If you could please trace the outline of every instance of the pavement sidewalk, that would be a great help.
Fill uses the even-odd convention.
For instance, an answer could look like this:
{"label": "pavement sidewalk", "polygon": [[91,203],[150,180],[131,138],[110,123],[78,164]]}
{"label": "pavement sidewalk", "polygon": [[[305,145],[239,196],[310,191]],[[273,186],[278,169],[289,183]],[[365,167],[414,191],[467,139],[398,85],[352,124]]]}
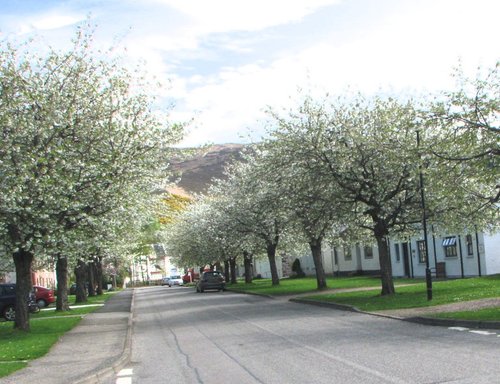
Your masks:
{"label": "pavement sidewalk", "polygon": [[60,339],[45,356],[30,362],[27,367],[8,376],[0,379],[0,383],[11,384],[27,383],[46,384],[80,384],[103,383],[122,368],[130,360],[130,349],[134,295],[134,289],[127,289],[114,295],[106,303],[102,308],[85,316],[79,324]]}

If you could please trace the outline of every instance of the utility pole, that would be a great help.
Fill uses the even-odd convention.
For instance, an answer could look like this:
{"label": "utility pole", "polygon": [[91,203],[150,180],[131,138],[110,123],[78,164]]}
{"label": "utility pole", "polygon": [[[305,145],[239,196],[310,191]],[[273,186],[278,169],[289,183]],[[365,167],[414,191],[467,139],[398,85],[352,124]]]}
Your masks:
{"label": "utility pole", "polygon": [[[426,256],[426,268],[425,273],[426,277],[427,297],[428,301],[432,300],[432,279],[431,272],[429,264],[429,256],[428,237],[427,228],[425,199],[424,186],[424,181],[422,167],[421,155],[419,153],[420,160],[419,167],[420,189],[421,195],[422,215],[422,219],[424,235],[424,240]],[[417,129],[417,148],[421,147],[420,146],[420,139],[419,132]]]}

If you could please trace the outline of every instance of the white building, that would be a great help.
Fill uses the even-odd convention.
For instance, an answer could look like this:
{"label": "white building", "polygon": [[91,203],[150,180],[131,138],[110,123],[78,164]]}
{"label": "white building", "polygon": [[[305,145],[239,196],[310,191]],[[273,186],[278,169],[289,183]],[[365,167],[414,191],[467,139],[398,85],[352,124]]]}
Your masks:
{"label": "white building", "polygon": [[[464,277],[490,275],[500,273],[500,234],[490,235],[478,233],[464,235],[428,236],[429,266],[434,277]],[[358,244],[347,247],[330,247],[325,244],[323,248],[323,266],[326,274],[346,275],[361,274],[371,274],[375,275],[380,273],[380,266],[377,246],[372,244]],[[389,244],[389,249],[394,277],[425,277],[426,261],[425,244],[423,236],[402,240],[390,239]],[[297,257],[300,261],[302,269],[307,275],[315,275],[315,268],[311,253],[307,253]],[[266,259],[255,261],[255,274],[259,273],[265,278],[270,276],[269,266]],[[284,277],[282,271],[287,269],[281,263],[292,263],[296,256],[288,256],[288,260],[277,257],[278,270],[280,277]]]}

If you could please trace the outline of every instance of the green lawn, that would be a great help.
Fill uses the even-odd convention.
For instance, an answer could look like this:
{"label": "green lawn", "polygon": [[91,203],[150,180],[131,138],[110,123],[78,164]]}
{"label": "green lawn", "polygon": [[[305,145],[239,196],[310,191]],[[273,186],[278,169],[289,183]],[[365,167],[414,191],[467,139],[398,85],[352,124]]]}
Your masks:
{"label": "green lawn", "polygon": [[[270,295],[302,294],[310,291],[311,296],[303,296],[303,298],[349,305],[353,306],[365,311],[373,311],[431,306],[487,298],[500,297],[500,274],[486,277],[459,279],[433,282],[433,300],[428,301],[425,281],[421,279],[395,279],[396,294],[392,296],[380,296],[380,279],[373,277],[362,277],[328,278],[327,283],[329,289],[343,289],[366,288],[366,290],[349,292],[334,292],[322,293],[316,289],[316,278],[290,279],[282,279],[279,286],[272,287],[270,279],[255,280],[250,284],[239,283],[227,286],[231,290]],[[483,320],[493,320],[500,321],[500,309],[495,309],[457,313],[457,318]],[[453,318],[453,314],[447,314]]]}
{"label": "green lawn", "polygon": [[81,316],[80,317],[67,318],[47,319],[30,322],[31,331],[29,333],[21,332],[13,329],[12,322],[4,322],[0,323],[0,377],[6,376],[14,371],[25,367],[29,361],[40,357],[46,354],[51,347],[59,338],[63,334],[74,327],[81,320]]}
{"label": "green lawn", "polygon": [[500,306],[495,308],[491,308],[469,311],[450,312],[444,313],[440,313],[435,315],[431,315],[431,317],[441,318],[446,319],[474,320],[479,321],[500,321]]}
{"label": "green lawn", "polygon": [[330,301],[342,304],[352,305],[361,310],[370,311],[422,307],[487,298],[500,297],[500,275],[496,275],[485,277],[461,279],[433,282],[433,300],[427,301],[426,287],[425,283],[420,283],[410,286],[396,288],[396,294],[391,296],[382,296],[377,292],[372,291],[350,292],[309,296],[308,298],[324,301]]}
{"label": "green lawn", "polygon": [[36,319],[55,316],[62,317],[66,316],[83,315],[87,313],[92,312],[101,307],[105,302],[114,292],[110,292],[100,296],[89,297],[86,303],[73,304],[75,300],[73,295],[70,296],[69,302],[71,307],[70,311],[64,312],[55,312],[55,303],[35,314],[31,314],[30,317],[32,319]]}
{"label": "green lawn", "polygon": [[[248,284],[241,282],[236,284],[228,285],[228,290],[255,293],[266,295],[283,295],[298,294],[317,291],[316,289],[317,285],[316,278],[309,277],[297,279],[281,279],[279,286],[272,286],[271,279],[255,279],[252,283]],[[344,289],[355,288],[370,287],[377,289],[380,285],[380,278],[365,276],[357,276],[359,277],[337,278],[327,277],[327,284],[328,288]],[[413,284],[423,281],[420,279],[395,279],[395,284]]]}
{"label": "green lawn", "polygon": [[67,312],[60,312],[50,309],[54,304],[36,314],[30,314],[30,332],[26,333],[13,329],[13,322],[0,322],[0,377],[6,376],[17,370],[25,367],[29,361],[40,357],[46,354],[52,346],[61,336],[79,323],[85,314],[96,310],[102,306],[93,306],[88,304],[102,304],[111,297],[112,293],[108,293],[104,295],[96,297],[90,297],[87,303],[74,305],[74,296],[70,296],[69,301],[73,309]]}

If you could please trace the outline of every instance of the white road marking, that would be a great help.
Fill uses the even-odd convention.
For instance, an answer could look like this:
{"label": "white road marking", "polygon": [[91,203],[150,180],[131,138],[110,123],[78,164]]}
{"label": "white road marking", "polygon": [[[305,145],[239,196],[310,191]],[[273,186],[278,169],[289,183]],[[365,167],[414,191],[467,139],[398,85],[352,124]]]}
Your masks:
{"label": "white road marking", "polygon": [[462,331],[468,331],[469,329],[470,328],[460,327],[449,327],[447,328],[451,330]]}
{"label": "white road marking", "polygon": [[493,332],[486,331],[474,330],[469,331],[472,333],[483,335],[494,335],[497,333]]}
{"label": "white road marking", "polygon": [[482,335],[493,335],[497,335],[497,337],[500,337],[500,334],[498,334],[498,336],[496,332],[492,332],[480,330],[472,330],[468,328],[464,327],[448,327],[449,330],[453,330],[462,332],[467,331],[471,333]]}
{"label": "white road marking", "polygon": [[129,368],[131,369],[123,369],[118,372],[117,377],[116,384],[132,384],[132,381],[133,369]]}
{"label": "white road marking", "polygon": [[132,378],[130,377],[121,377],[123,378],[119,378],[116,380],[116,384],[131,384],[132,382]]}
{"label": "white road marking", "polygon": [[129,368],[131,369],[124,369],[120,370],[120,371],[117,375],[118,377],[127,376],[132,376],[133,374],[133,369]]}

